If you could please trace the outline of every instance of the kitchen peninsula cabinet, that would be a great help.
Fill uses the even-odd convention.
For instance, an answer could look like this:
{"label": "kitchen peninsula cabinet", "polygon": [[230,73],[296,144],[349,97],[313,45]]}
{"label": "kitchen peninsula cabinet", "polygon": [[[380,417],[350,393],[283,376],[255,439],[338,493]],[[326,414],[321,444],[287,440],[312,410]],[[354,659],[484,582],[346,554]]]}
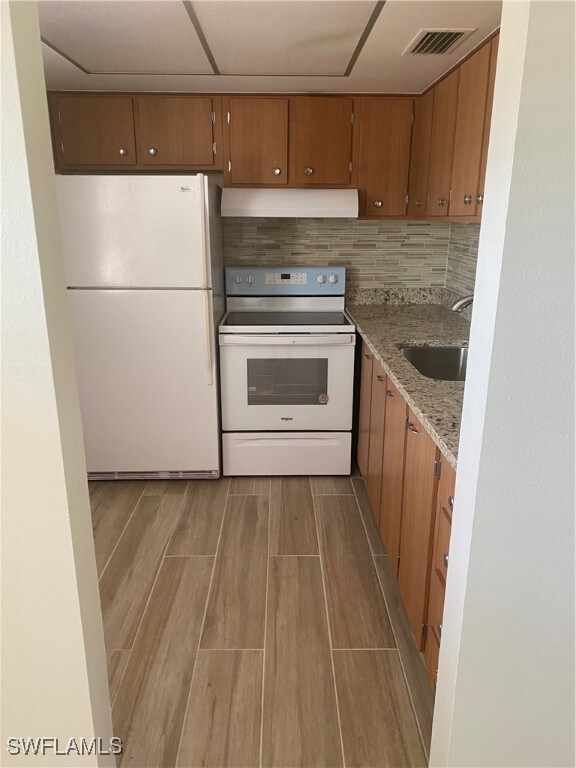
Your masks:
{"label": "kitchen peninsula cabinet", "polygon": [[124,169],[132,170],[136,163],[133,106],[132,99],[128,96],[76,95],[54,94],[51,99],[51,108],[53,132],[53,142],[57,166],[61,169],[77,168],[87,170],[100,168],[109,169]]}
{"label": "kitchen peninsula cabinet", "polygon": [[362,195],[361,208],[366,217],[373,218],[402,217],[406,215],[410,152],[414,99],[372,98],[366,97],[361,99],[359,174],[358,185]]}
{"label": "kitchen peninsula cabinet", "polygon": [[224,97],[223,112],[225,116],[224,145],[226,160],[224,167],[224,182],[229,185],[250,185],[255,184],[269,186],[288,185],[288,98],[244,97]]}
{"label": "kitchen peninsula cabinet", "polygon": [[217,117],[214,102],[210,96],[205,97],[145,96],[134,99],[136,120],[135,124],[139,165],[152,167],[207,168],[214,167],[216,146],[213,128]]}
{"label": "kitchen peninsula cabinet", "polygon": [[352,147],[354,112],[354,99],[349,97],[299,96],[290,98],[290,109],[289,126],[290,140],[289,144],[290,184],[295,185],[315,185],[348,187],[352,185]]}

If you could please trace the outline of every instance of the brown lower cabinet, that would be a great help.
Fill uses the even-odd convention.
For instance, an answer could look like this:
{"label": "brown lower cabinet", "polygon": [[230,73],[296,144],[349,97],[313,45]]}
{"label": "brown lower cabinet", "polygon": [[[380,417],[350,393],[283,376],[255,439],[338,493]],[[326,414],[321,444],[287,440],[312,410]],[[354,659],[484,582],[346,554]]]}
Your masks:
{"label": "brown lower cabinet", "polygon": [[370,418],[368,462],[368,469],[365,479],[367,493],[373,510],[377,513],[380,507],[380,503],[382,483],[382,475],[385,419],[386,399],[386,374],[378,361],[374,360],[372,370],[371,403]]}
{"label": "brown lower cabinet", "polygon": [[406,424],[408,409],[406,402],[388,377],[386,385],[386,405],[384,439],[382,458],[382,486],[380,503],[379,526],[382,540],[388,554],[390,567],[396,576],[398,572],[402,510],[402,494],[404,475]]}
{"label": "brown lower cabinet", "polygon": [[445,586],[448,563],[455,474],[446,461],[440,458],[439,450],[394,384],[375,359],[364,341],[362,349],[360,396],[360,427],[358,445],[359,467],[364,477],[369,498],[392,569],[398,580],[399,588],[418,649],[423,652],[431,685],[435,687],[441,636]]}
{"label": "brown lower cabinet", "polygon": [[434,514],[438,478],[435,463],[439,456],[438,448],[413,413],[409,409],[406,436],[405,462],[402,505],[402,525],[400,541],[400,558],[398,572],[399,587],[417,645],[423,651],[425,642],[424,629],[426,615],[432,545]]}
{"label": "brown lower cabinet", "polygon": [[360,400],[359,419],[357,454],[357,464],[362,475],[366,477],[368,473],[368,465],[371,409],[372,377],[373,356],[367,344],[363,340],[362,345],[361,358]]}

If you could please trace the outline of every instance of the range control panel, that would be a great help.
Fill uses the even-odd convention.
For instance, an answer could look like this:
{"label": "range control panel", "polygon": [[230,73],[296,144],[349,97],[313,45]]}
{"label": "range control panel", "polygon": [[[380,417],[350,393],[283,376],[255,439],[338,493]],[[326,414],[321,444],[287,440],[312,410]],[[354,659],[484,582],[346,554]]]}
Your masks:
{"label": "range control panel", "polygon": [[226,295],[234,296],[343,296],[345,292],[345,268],[328,266],[308,267],[297,266],[280,268],[279,267],[230,267],[225,269],[226,283]]}

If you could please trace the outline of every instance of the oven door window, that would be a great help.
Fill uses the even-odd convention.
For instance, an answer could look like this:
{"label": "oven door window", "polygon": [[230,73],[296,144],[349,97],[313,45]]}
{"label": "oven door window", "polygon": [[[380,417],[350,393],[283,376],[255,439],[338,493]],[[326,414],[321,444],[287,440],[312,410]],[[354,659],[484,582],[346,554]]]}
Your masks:
{"label": "oven door window", "polygon": [[277,358],[269,359],[258,358],[247,360],[248,405],[326,405],[328,401],[328,358]]}

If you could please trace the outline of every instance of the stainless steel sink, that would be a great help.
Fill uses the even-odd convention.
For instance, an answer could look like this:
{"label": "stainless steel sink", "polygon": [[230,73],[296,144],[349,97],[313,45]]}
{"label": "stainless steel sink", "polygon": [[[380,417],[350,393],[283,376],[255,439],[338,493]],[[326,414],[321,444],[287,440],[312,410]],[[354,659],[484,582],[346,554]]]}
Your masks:
{"label": "stainless steel sink", "polygon": [[466,374],[468,351],[468,347],[450,347],[415,346],[411,347],[401,347],[400,350],[406,358],[420,373],[429,378],[448,381],[465,381]]}

